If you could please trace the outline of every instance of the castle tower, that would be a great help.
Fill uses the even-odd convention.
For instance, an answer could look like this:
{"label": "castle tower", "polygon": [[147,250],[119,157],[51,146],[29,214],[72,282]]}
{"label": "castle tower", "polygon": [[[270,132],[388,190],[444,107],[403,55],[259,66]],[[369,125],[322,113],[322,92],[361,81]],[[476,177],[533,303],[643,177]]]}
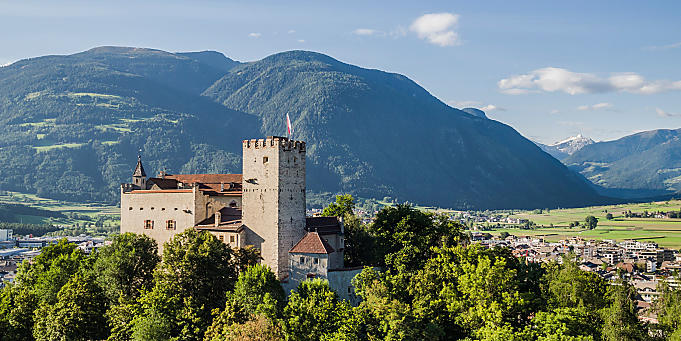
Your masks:
{"label": "castle tower", "polygon": [[243,171],[242,222],[247,227],[246,242],[260,249],[264,264],[270,266],[275,274],[281,279],[288,274],[289,258],[289,251],[305,234],[306,212],[305,171],[305,143],[301,141],[292,141],[287,138],[270,136],[265,139],[243,140]]}
{"label": "castle tower", "polygon": [[132,184],[137,187],[144,190],[146,187],[147,176],[144,170],[141,160],[141,156],[139,154],[138,157],[138,161],[134,172],[132,178]]}

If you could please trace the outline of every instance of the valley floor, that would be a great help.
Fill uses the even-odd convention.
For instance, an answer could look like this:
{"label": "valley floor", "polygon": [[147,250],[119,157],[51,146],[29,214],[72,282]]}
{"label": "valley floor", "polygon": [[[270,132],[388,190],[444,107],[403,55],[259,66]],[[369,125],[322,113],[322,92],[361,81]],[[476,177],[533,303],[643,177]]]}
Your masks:
{"label": "valley floor", "polygon": [[[610,239],[619,241],[628,239],[655,242],[663,247],[681,249],[681,219],[661,218],[650,217],[646,218],[630,217],[625,217],[625,212],[640,213],[647,213],[677,211],[681,210],[681,200],[670,200],[670,201],[600,206],[566,209],[557,209],[539,213],[535,211],[523,211],[514,214],[509,217],[530,220],[536,224],[536,228],[530,230],[515,228],[495,228],[489,233],[497,234],[504,231],[517,236],[545,236],[546,241],[556,241],[572,237],[580,237],[586,239],[595,239],[599,240]],[[597,228],[590,230],[583,228],[584,220],[587,215],[592,215],[599,219]],[[569,228],[569,224],[576,221],[580,222],[580,227]],[[614,216],[611,220],[605,219],[608,212]]]}

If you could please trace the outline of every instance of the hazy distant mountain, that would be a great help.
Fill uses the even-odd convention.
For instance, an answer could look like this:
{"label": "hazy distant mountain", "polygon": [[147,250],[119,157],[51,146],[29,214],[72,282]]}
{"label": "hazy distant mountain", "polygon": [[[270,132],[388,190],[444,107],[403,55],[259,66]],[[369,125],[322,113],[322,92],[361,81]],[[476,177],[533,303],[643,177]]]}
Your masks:
{"label": "hazy distant mountain", "polygon": [[681,129],[673,130],[661,129],[638,133],[612,141],[600,142],[586,146],[564,160],[569,167],[581,173],[596,184],[612,190],[619,190],[621,194],[633,197],[640,196],[648,196],[681,190]]}
{"label": "hazy distant mountain", "polygon": [[580,134],[571,137],[553,144],[547,145],[541,143],[535,142],[540,148],[551,155],[557,159],[562,160],[573,154],[588,145],[595,143],[591,138],[585,137]]}
{"label": "hazy distant mountain", "polygon": [[485,112],[479,109],[473,108],[463,108],[462,111],[474,116],[487,119],[488,118],[485,113]]}
{"label": "hazy distant mountain", "polygon": [[118,201],[118,183],[129,180],[139,147],[149,174],[165,168],[168,172],[240,172],[241,139],[284,134],[286,112],[293,118],[297,138],[308,142],[308,189],[312,191],[348,191],[364,197],[392,197],[403,200],[449,207],[499,208],[506,207],[547,207],[584,205],[603,201],[586,180],[546,154],[507,125],[449,107],[404,76],[350,65],[321,54],[303,51],[282,52],[258,61],[242,64],[214,52],[176,53],[137,48],[103,47],[68,56],[47,56],[19,61],[0,70],[0,189],[24,191],[61,199]]}

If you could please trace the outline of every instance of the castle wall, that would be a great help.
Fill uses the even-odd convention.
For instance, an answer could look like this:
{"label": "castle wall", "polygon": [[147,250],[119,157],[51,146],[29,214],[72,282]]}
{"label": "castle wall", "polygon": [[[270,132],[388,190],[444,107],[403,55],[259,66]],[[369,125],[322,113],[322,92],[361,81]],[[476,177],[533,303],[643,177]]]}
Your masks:
{"label": "castle wall", "polygon": [[[224,207],[229,207],[232,202],[236,202],[236,208],[241,208],[242,206],[242,200],[241,196],[233,195],[235,196],[212,196],[210,197],[213,202],[215,202],[215,206],[216,206],[215,210],[218,210]],[[213,215],[214,211],[206,215],[208,216]]]}
{"label": "castle wall", "polygon": [[361,298],[355,292],[355,288],[352,284],[352,279],[364,269],[362,268],[357,268],[353,269],[343,269],[328,271],[327,276],[330,288],[334,290],[340,298],[348,301],[351,305],[356,306],[361,302]]}
{"label": "castle wall", "polygon": [[[290,255],[289,261],[290,263],[290,275],[285,283],[281,283],[287,295],[292,290],[296,289],[299,283],[311,278],[327,279],[327,271],[329,267],[329,259],[327,254],[295,253]],[[308,277],[308,275],[313,275],[313,277]]]}
{"label": "castle wall", "polygon": [[[171,239],[174,235],[194,226],[196,222],[196,214],[204,214],[205,209],[196,209],[196,200],[202,201],[203,195],[195,189],[190,190],[156,191],[145,191],[121,192],[121,233],[130,232],[146,235],[157,241],[160,251],[164,243]],[[175,220],[175,230],[167,230],[166,225],[167,220]],[[153,228],[149,229],[145,228],[145,220],[153,220]]]}
{"label": "castle wall", "polygon": [[329,269],[338,269],[344,267],[344,243],[343,236],[336,234],[331,234],[327,235],[322,235],[321,237],[334,248],[334,252],[329,255]]}
{"label": "castle wall", "polygon": [[284,138],[270,137],[266,139],[243,141],[243,222],[247,229],[247,244],[253,245],[261,250],[264,264],[269,265],[280,279],[288,274],[289,260],[288,251],[304,236],[305,218],[305,143],[298,141],[290,141]]}

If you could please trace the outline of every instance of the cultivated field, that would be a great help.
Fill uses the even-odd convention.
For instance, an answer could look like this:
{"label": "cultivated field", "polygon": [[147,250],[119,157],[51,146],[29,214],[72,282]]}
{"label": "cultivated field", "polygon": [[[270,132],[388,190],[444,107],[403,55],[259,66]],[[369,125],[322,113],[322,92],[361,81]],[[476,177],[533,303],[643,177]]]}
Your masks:
{"label": "cultivated field", "polygon": [[[528,219],[536,224],[538,228],[531,230],[527,230],[512,228],[495,229],[492,233],[498,233],[506,231],[514,235],[524,235],[545,236],[546,240],[558,240],[573,236],[577,236],[588,239],[605,239],[622,240],[629,239],[653,241],[664,247],[677,249],[681,248],[681,219],[657,218],[625,218],[624,213],[630,211],[634,213],[667,211],[679,211],[681,207],[681,201],[677,200],[670,201],[633,204],[626,204],[606,206],[599,206],[569,209],[558,209],[547,212],[537,213],[530,211],[524,211],[511,215],[516,218]],[[592,215],[598,218],[599,222],[597,228],[593,230],[584,230],[582,226],[587,215]],[[580,228],[569,228],[569,224],[575,221],[580,221]],[[612,220],[606,220],[606,213],[610,213],[614,216]],[[549,227],[552,223],[554,227]]]}
{"label": "cultivated field", "polygon": [[50,224],[68,227],[81,226],[87,226],[93,224],[97,221],[101,221],[103,226],[118,226],[120,218],[120,211],[118,207],[109,205],[76,203],[43,198],[30,194],[6,191],[0,192],[0,203],[17,204],[25,205],[45,210],[60,212],[66,216],[66,218],[57,218],[27,215],[22,215],[20,222],[32,224]]}

